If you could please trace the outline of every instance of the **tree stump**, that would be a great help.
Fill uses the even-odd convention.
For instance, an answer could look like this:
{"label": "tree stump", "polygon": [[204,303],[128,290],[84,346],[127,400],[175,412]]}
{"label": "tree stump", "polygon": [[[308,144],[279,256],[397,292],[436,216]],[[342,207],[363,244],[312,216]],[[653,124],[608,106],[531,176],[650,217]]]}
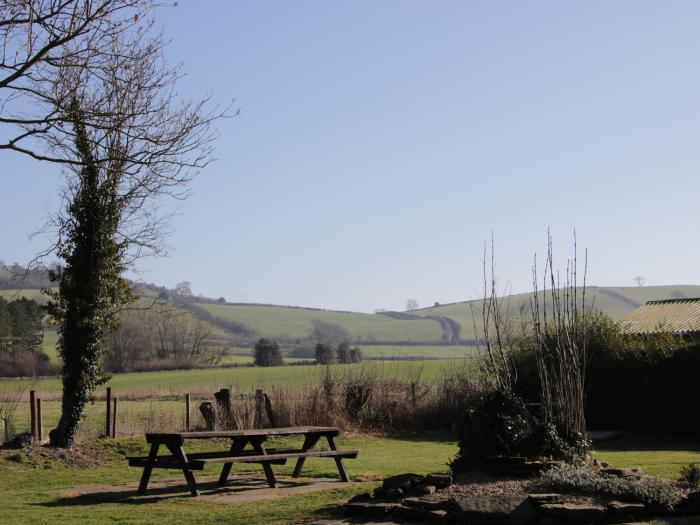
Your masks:
{"label": "tree stump", "polygon": [[217,417],[219,425],[223,428],[228,429],[232,428],[232,400],[231,389],[222,389],[217,392],[214,395],[216,403]]}
{"label": "tree stump", "polygon": [[199,409],[204,419],[206,426],[207,430],[214,430],[216,425],[216,413],[212,403],[207,401],[208,402],[203,402],[199,405]]}

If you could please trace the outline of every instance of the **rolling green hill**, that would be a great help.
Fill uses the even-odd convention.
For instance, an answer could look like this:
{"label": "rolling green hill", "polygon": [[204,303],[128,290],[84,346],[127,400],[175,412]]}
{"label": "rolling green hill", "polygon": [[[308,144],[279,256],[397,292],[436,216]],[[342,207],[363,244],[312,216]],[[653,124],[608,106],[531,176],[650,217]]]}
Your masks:
{"label": "rolling green hill", "polygon": [[205,310],[214,317],[243,324],[264,336],[291,338],[304,338],[308,336],[314,319],[330,323],[341,324],[355,340],[383,342],[439,342],[444,334],[439,323],[431,319],[397,319],[390,315],[343,312],[294,307],[219,303],[197,303],[197,306]]}
{"label": "rolling green hill", "polygon": [[[690,297],[700,297],[700,285],[670,285],[668,286],[620,287],[587,287],[586,303],[604,312],[614,319],[618,320],[631,311],[650,300],[655,300]],[[472,306],[478,321],[483,301],[477,300],[454,303],[416,310],[411,313],[420,316],[441,316],[449,318],[461,325],[460,339],[475,339],[472,312]],[[523,307],[528,308],[533,294],[527,293],[508,296],[511,311],[516,315]]]}
{"label": "rolling green hill", "polygon": [[[231,328],[231,324],[249,329],[254,337],[269,337],[290,340],[302,339],[308,336],[314,319],[343,326],[356,341],[363,342],[362,349],[367,357],[386,358],[410,358],[414,357],[435,358],[464,356],[474,352],[469,344],[475,337],[470,305],[474,307],[478,319],[481,303],[477,300],[449,304],[415,310],[409,314],[392,312],[373,314],[324,310],[298,307],[206,302],[179,302],[175,308],[183,313],[185,317],[198,316],[212,326],[212,335],[223,344],[250,344],[240,338],[240,333]],[[610,315],[614,319],[618,319],[649,300],[690,297],[700,297],[700,285],[672,285],[636,287],[587,287],[587,302]],[[445,346],[446,319],[459,324],[459,336],[468,346]],[[8,300],[24,296],[44,302],[45,298],[37,289],[18,289],[14,290],[0,290],[0,295]],[[512,312],[517,313],[522,306],[529,306],[531,294],[517,294],[508,297]],[[55,333],[48,333],[44,343],[45,351],[55,360],[55,354],[50,347],[55,344]]]}

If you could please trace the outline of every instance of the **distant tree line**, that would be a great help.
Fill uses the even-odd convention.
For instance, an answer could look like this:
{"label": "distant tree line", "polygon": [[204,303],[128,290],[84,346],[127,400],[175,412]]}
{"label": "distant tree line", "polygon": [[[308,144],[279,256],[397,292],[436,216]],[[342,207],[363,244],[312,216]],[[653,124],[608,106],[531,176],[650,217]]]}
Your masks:
{"label": "distant tree line", "polygon": [[49,357],[42,352],[43,332],[42,321],[43,311],[41,306],[35,301],[24,298],[8,301],[0,296],[0,376],[26,376],[55,372],[49,364]]}
{"label": "distant tree line", "polygon": [[341,342],[335,349],[332,347],[322,343],[318,343],[315,348],[315,357],[317,364],[322,364],[326,365],[335,363],[346,364],[358,363],[362,361],[363,357],[361,350],[357,347],[351,348],[348,342]]}
{"label": "distant tree line", "polygon": [[212,330],[209,324],[169,305],[156,304],[149,308],[126,310],[120,314],[120,327],[106,336],[104,363],[106,369],[111,372],[124,372],[136,370],[193,368],[218,365],[228,349],[217,344],[212,335]]}
{"label": "distant tree line", "polygon": [[24,288],[33,289],[50,288],[52,285],[49,279],[48,274],[50,268],[40,265],[29,269],[16,263],[8,266],[0,260],[0,289],[6,290],[9,289]]}

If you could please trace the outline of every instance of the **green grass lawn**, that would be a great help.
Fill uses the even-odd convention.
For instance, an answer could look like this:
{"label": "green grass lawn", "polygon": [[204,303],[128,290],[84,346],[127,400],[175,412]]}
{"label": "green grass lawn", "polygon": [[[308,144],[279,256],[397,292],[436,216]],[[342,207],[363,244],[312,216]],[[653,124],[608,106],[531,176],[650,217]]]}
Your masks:
{"label": "green grass lawn", "polygon": [[[140,469],[127,467],[124,455],[146,453],[146,445],[143,439],[101,440],[109,453],[109,461],[92,468],[75,468],[51,462],[27,460],[21,463],[7,459],[15,454],[12,450],[0,452],[0,494],[3,503],[0,523],[28,524],[33,523],[129,523],[142,524],[160,522],[203,524],[242,524],[255,523],[276,524],[299,523],[332,516],[334,506],[352,495],[372,488],[381,479],[389,475],[407,472],[425,473],[447,471],[447,463],[457,452],[456,440],[451,436],[431,434],[390,437],[345,434],[340,438],[339,445],[344,448],[360,448],[358,459],[345,461],[351,478],[363,481],[348,489],[331,489],[309,494],[253,503],[226,505],[195,498],[167,496],[147,501],[132,498],[120,499],[105,497],[99,501],[65,495],[57,490],[96,484],[136,482],[140,475]],[[699,460],[700,448],[693,438],[670,436],[646,436],[632,435],[601,443],[596,449],[595,456],[619,466],[637,466],[652,474],[675,476],[680,465]],[[310,458],[303,474],[312,477],[336,476],[334,462],[318,458]],[[225,443],[194,441],[189,450],[225,448]],[[700,522],[696,517],[654,522],[658,524],[687,525]],[[156,470],[153,479],[179,478],[179,472]],[[289,474],[291,465],[274,467],[276,472]],[[291,444],[291,438],[275,440],[272,444]],[[217,467],[208,467],[205,474],[217,474]],[[244,471],[244,465],[235,468]]]}
{"label": "green grass lawn", "polygon": [[[124,455],[147,451],[143,439],[110,442],[111,461],[94,468],[73,468],[51,463],[16,463],[7,459],[13,452],[0,452],[0,493],[3,502],[0,522],[20,524],[39,523],[130,523],[141,524],[161,522],[201,524],[279,524],[298,523],[329,516],[336,504],[357,493],[375,486],[373,482],[358,483],[354,488],[330,490],[262,502],[227,505],[190,497],[165,497],[146,502],[131,498],[123,500],[108,499],[98,502],[63,496],[55,490],[99,483],[121,483],[138,481],[141,469],[127,467]],[[436,435],[391,438],[349,435],[341,437],[338,445],[344,448],[358,448],[362,451],[356,460],[347,460],[346,464],[350,477],[370,480],[408,471],[422,473],[447,471],[447,462],[456,453],[456,443],[448,437]],[[334,463],[326,459],[309,458],[303,475],[314,477],[338,476]],[[179,478],[179,473],[172,471],[155,471],[154,478]],[[277,473],[290,473],[293,465],[274,467]],[[212,443],[196,443],[194,448],[212,447]],[[213,474],[219,472],[215,467],[205,472]]]}
{"label": "green grass lawn", "polygon": [[595,446],[594,456],[600,460],[616,466],[625,467],[637,466],[642,468],[646,473],[678,480],[680,468],[692,462],[700,463],[700,439],[696,437],[672,437],[661,435],[624,435],[617,438],[602,442]]}

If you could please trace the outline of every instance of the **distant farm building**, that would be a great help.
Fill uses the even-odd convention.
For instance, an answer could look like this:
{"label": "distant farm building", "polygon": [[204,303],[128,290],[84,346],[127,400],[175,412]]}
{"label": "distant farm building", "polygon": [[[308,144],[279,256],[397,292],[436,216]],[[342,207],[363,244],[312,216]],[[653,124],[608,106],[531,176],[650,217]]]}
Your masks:
{"label": "distant farm building", "polygon": [[681,335],[694,338],[700,337],[700,298],[675,299],[650,301],[626,315],[621,321],[623,330],[628,333],[647,335],[663,332],[671,332]]}

